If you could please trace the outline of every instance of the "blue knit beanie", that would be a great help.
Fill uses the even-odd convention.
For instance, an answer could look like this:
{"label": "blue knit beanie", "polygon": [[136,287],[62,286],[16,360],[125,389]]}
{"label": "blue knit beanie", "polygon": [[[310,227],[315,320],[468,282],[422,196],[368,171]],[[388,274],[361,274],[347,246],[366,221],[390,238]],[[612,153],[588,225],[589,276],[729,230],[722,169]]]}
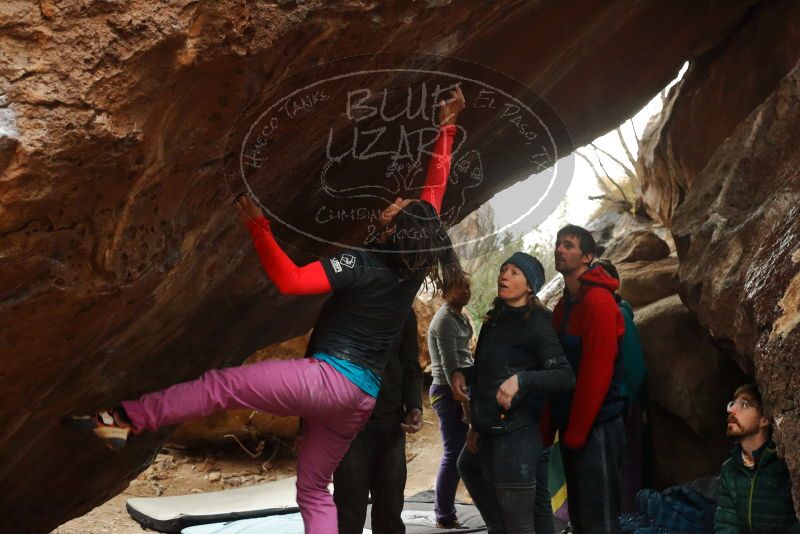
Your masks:
{"label": "blue knit beanie", "polygon": [[502,264],[512,264],[518,267],[526,277],[528,284],[532,289],[534,294],[538,293],[544,284],[545,280],[545,274],[544,269],[540,261],[534,257],[526,253],[517,251]]}

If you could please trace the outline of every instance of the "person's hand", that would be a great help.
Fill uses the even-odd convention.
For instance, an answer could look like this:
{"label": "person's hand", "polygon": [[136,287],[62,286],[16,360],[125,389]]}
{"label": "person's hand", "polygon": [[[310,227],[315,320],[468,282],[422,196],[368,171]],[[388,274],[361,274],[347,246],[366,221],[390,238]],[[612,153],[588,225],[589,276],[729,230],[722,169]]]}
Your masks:
{"label": "person's hand", "polygon": [[236,198],[235,202],[239,211],[239,216],[242,222],[246,223],[250,220],[263,217],[263,212],[250,198],[247,194],[241,194]]}
{"label": "person's hand", "polygon": [[422,427],[422,413],[420,409],[416,408],[413,408],[405,414],[401,427],[407,434],[412,434],[418,432]]}
{"label": "person's hand", "polygon": [[464,375],[458,371],[454,371],[451,376],[451,390],[454,400],[461,402],[469,402],[468,392]]}
{"label": "person's hand", "polygon": [[401,197],[397,197],[390,205],[381,212],[379,220],[380,227],[385,227],[394,220],[395,216],[403,209],[404,205],[407,205]]}
{"label": "person's hand", "polygon": [[478,453],[478,443],[479,433],[470,427],[467,433],[466,440],[466,446],[468,450],[474,454]]}
{"label": "person's hand", "polygon": [[513,398],[519,392],[519,385],[517,375],[515,374],[502,383],[496,394],[496,399],[498,404],[507,410],[510,408]]}
{"label": "person's hand", "polygon": [[458,114],[466,107],[465,98],[461,90],[460,85],[457,85],[455,89],[450,92],[450,96],[448,99],[440,101],[439,118],[440,125],[455,125]]}

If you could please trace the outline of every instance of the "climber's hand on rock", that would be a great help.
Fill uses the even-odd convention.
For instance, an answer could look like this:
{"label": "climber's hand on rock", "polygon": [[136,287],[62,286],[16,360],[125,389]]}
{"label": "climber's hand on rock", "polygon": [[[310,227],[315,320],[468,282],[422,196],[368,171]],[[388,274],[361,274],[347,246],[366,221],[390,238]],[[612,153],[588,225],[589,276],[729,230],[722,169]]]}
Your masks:
{"label": "climber's hand on rock", "polygon": [[236,204],[239,211],[239,216],[243,223],[246,223],[250,220],[263,217],[263,212],[250,198],[247,194],[241,194],[236,199]]}
{"label": "climber's hand on rock", "polygon": [[441,125],[455,125],[458,115],[466,106],[465,98],[461,89],[460,85],[457,85],[454,90],[450,91],[449,97],[439,102],[439,121]]}

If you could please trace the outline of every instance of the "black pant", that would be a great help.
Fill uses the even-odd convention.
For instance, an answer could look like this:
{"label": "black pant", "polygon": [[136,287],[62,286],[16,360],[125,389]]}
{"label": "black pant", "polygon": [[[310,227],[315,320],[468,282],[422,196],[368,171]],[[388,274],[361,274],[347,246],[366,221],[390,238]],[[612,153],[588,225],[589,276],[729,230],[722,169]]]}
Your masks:
{"label": "black pant", "polygon": [[543,449],[538,427],[528,426],[507,434],[481,434],[478,443],[478,454],[473,454],[465,446],[458,460],[459,472],[488,529],[490,534],[550,534],[554,532],[553,518],[548,487],[549,449]]}
{"label": "black pant", "polygon": [[398,411],[378,418],[372,418],[353,441],[334,474],[334,500],[337,507],[339,534],[362,534],[365,521],[369,494],[372,493],[372,531],[377,534],[405,534],[405,527],[401,518],[404,500],[404,491],[407,473],[405,459],[405,435],[401,428],[402,412]]}
{"label": "black pant", "polygon": [[619,519],[621,499],[620,494],[620,471],[622,464],[624,441],[624,423],[621,415],[609,421],[594,425],[583,448],[577,451],[561,446],[562,457],[567,485],[569,516],[574,534],[604,534],[620,532]]}

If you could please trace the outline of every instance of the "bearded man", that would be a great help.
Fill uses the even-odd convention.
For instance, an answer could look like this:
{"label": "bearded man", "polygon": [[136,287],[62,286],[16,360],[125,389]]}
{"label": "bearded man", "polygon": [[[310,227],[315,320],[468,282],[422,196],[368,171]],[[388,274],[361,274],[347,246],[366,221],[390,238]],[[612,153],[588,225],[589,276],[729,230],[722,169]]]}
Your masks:
{"label": "bearded man", "polygon": [[800,527],[793,507],[790,478],[786,464],[776,453],[775,445],[771,438],[771,421],[763,412],[762,398],[755,383],[738,387],[727,407],[727,435],[738,440],[730,457],[722,466],[720,477],[720,494],[715,519],[714,534],[736,534],[743,532],[759,534],[800,533]]}

